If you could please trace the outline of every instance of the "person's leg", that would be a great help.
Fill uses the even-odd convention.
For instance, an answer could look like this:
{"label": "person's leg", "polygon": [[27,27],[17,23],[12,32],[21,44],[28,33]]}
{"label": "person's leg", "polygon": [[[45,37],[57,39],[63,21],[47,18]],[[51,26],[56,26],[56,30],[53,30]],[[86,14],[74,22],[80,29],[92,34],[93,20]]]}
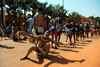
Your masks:
{"label": "person's leg", "polygon": [[59,34],[58,43],[60,40],[61,34]]}
{"label": "person's leg", "polygon": [[25,57],[24,57],[20,60],[27,59],[28,55],[33,51],[34,51],[38,52],[38,48],[37,47],[33,47],[33,45],[28,51]]}
{"label": "person's leg", "polygon": [[50,50],[50,43],[46,43],[46,44],[43,48],[43,49],[46,53],[47,56]]}
{"label": "person's leg", "polygon": [[72,42],[71,39],[71,35],[67,35],[69,36],[69,41]]}
{"label": "person's leg", "polygon": [[61,31],[57,33],[58,39],[57,39],[59,43],[61,35]]}
{"label": "person's leg", "polygon": [[43,49],[46,53],[45,58],[49,59],[53,59],[49,56],[48,55],[48,54],[50,50],[50,43],[46,43],[46,44]]}
{"label": "person's leg", "polygon": [[88,37],[88,30],[87,32],[87,39]]}
{"label": "person's leg", "polygon": [[32,35],[32,28],[30,26],[30,35]]}
{"label": "person's leg", "polygon": [[72,42],[73,31],[70,35],[70,39]]}
{"label": "person's leg", "polygon": [[68,39],[68,35],[65,36],[67,36],[66,39],[66,43]]}
{"label": "person's leg", "polygon": [[[74,40],[74,44],[75,42],[75,32],[74,33],[73,31],[72,36]],[[71,38],[71,40],[72,40],[72,39]]]}
{"label": "person's leg", "polygon": [[85,37],[83,33],[83,35],[83,42]]}
{"label": "person's leg", "polygon": [[[54,40],[54,34],[52,34],[52,40]],[[55,48],[53,46],[53,42],[50,44],[52,44],[52,48]]]}
{"label": "person's leg", "polygon": [[[55,34],[55,41],[57,41],[57,34]],[[58,49],[56,43],[55,45],[55,49]]]}

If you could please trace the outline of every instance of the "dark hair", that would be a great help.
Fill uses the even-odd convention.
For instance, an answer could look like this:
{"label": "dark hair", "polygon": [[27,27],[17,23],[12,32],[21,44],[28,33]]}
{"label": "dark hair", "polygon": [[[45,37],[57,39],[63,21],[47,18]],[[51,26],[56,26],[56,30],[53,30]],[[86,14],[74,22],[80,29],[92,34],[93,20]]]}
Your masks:
{"label": "dark hair", "polygon": [[73,18],[71,21],[72,22],[74,22]]}
{"label": "dark hair", "polygon": [[55,14],[52,14],[52,17],[55,17]]}
{"label": "dark hair", "polygon": [[33,17],[34,17],[34,15],[30,16]]}
{"label": "dark hair", "polygon": [[61,13],[58,13],[58,16],[61,16]]}
{"label": "dark hair", "polygon": [[42,11],[42,7],[38,7],[38,11]]}

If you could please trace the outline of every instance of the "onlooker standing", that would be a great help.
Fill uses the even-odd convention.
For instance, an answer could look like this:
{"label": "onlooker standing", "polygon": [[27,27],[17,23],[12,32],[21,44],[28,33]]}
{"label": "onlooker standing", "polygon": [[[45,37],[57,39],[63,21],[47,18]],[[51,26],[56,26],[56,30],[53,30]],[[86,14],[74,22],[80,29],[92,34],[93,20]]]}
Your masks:
{"label": "onlooker standing", "polygon": [[38,9],[38,14],[35,14],[34,16],[34,20],[33,27],[36,35],[39,35],[44,34],[44,33],[47,28],[45,21],[45,17],[42,13],[42,8],[40,6]]}
{"label": "onlooker standing", "polygon": [[[50,28],[52,36],[53,41],[54,40],[54,36],[55,37],[55,41],[57,41],[57,27],[58,23],[56,23],[55,17],[55,13],[54,15],[53,13],[52,18],[49,23]],[[55,49],[57,49],[57,47],[55,43]],[[53,42],[52,43],[52,48],[54,48],[53,46]]]}
{"label": "onlooker standing", "polygon": [[10,37],[11,30],[9,25],[6,29],[8,38]]}
{"label": "onlooker standing", "polygon": [[32,26],[34,19],[34,15],[32,15],[31,18],[28,19],[25,24],[28,24],[29,26],[30,31],[29,32],[32,36]]}
{"label": "onlooker standing", "polygon": [[58,13],[58,17],[54,20],[56,20],[56,24],[57,22],[58,24],[57,36],[58,38],[57,39],[59,43],[61,35],[62,29],[62,22],[61,15],[62,14]]}

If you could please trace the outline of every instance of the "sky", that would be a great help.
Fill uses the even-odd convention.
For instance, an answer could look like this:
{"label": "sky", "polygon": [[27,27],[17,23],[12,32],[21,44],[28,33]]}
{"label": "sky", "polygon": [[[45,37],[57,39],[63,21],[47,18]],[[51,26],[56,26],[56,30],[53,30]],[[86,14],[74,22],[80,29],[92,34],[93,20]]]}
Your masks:
{"label": "sky", "polygon": [[60,4],[61,7],[63,3],[63,1],[64,1],[64,9],[68,10],[68,13],[70,13],[74,11],[78,13],[83,16],[87,17],[91,16],[98,17],[99,16],[100,18],[100,0],[42,0],[37,0],[40,2],[44,2],[42,3],[47,2],[49,3],[47,4],[51,4],[55,5]]}

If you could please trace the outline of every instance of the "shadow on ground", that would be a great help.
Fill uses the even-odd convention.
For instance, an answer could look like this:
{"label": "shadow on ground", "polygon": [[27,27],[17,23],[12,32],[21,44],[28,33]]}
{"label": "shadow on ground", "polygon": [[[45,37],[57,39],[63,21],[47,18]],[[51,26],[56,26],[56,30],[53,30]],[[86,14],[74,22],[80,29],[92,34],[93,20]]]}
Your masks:
{"label": "shadow on ground", "polygon": [[91,40],[86,40],[86,42],[94,42]]}
{"label": "shadow on ground", "polygon": [[[51,61],[47,63],[44,67],[48,67],[52,64],[54,63],[65,64],[77,62],[80,62],[81,63],[85,61],[85,59],[79,60],[70,60],[63,57],[59,55],[55,56],[51,55],[48,55],[53,59],[48,59],[49,60]],[[47,59],[47,58],[43,58],[45,57],[41,56],[36,57],[40,60],[38,61],[36,61],[30,58],[26,59],[27,60],[31,61],[31,62],[39,64],[43,64],[44,60],[45,59]]]}
{"label": "shadow on ground", "polygon": [[9,47],[5,45],[0,45],[0,48],[12,49],[16,47]]}
{"label": "shadow on ground", "polygon": [[51,51],[49,51],[49,53],[54,54],[61,54],[59,52]]}
{"label": "shadow on ground", "polygon": [[63,57],[59,55],[57,56],[51,56],[52,58],[51,62],[47,63],[44,67],[48,67],[52,64],[54,63],[65,64],[77,62],[80,62],[81,63],[85,61],[85,59],[79,60],[70,60]]}

